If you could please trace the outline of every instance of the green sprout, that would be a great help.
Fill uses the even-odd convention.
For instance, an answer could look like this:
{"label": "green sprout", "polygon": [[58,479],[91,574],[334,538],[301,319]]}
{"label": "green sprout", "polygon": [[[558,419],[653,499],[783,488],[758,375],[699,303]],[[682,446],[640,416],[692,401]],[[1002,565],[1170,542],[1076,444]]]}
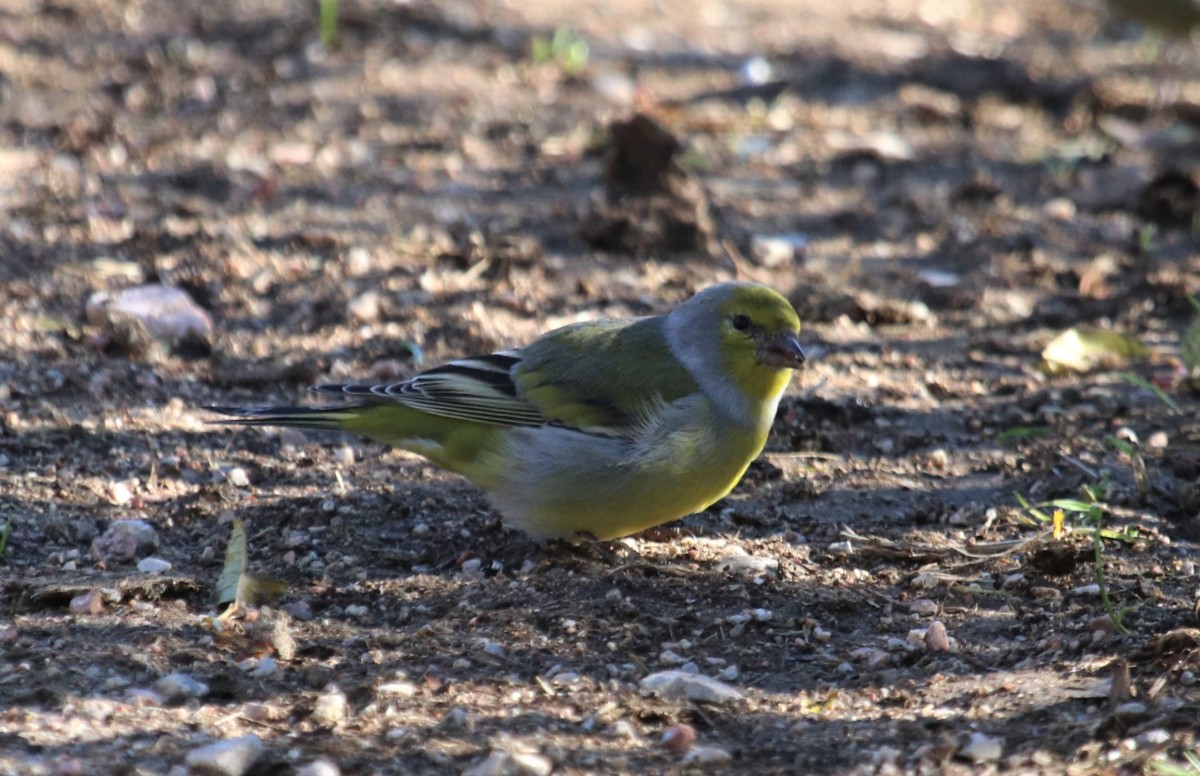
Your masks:
{"label": "green sprout", "polygon": [[[1131,611],[1131,607],[1116,608],[1111,600],[1103,566],[1103,541],[1107,539],[1131,543],[1139,536],[1135,527],[1116,530],[1105,528],[1103,522],[1107,509],[1101,501],[1111,486],[1106,475],[1099,483],[1083,485],[1083,499],[1057,499],[1033,505],[1020,494],[1014,494],[1019,504],[1037,521],[1051,527],[1055,539],[1072,532],[1082,532],[1091,536],[1094,552],[1093,568],[1104,608],[1117,632],[1123,635],[1129,635],[1130,631],[1124,623],[1125,616]],[[1078,526],[1073,526],[1067,523],[1067,515],[1073,516]],[[1047,514],[1046,509],[1052,509],[1053,513]]]}
{"label": "green sprout", "polygon": [[319,23],[321,44],[326,51],[332,51],[338,46],[339,26],[338,20],[339,0],[319,0]]}
{"label": "green sprout", "polygon": [[583,38],[567,27],[558,27],[549,40],[543,37],[535,37],[531,43],[531,58],[538,64],[555,63],[567,77],[576,77],[586,70],[590,53],[589,45]]}
{"label": "green sprout", "polygon": [[1153,773],[1159,776],[1200,776],[1200,751],[1185,751],[1183,754],[1185,762],[1181,763],[1170,761],[1151,761],[1148,773]]}

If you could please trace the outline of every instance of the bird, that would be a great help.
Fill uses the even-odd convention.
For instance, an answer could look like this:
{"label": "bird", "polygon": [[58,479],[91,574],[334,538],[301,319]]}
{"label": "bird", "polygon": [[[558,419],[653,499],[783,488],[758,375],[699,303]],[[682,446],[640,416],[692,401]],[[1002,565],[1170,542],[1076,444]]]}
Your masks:
{"label": "bird", "polygon": [[620,538],[703,510],[728,495],[764,447],[781,398],[793,374],[805,365],[798,315],[785,297],[764,285],[734,281],[706,287],[663,315],[578,322],[547,332],[523,347],[452,361],[391,384],[322,384],[311,390],[348,399],[354,403],[311,406],[208,407],[230,418],[218,423],[345,431],[419,454],[440,467],[464,476],[484,491],[506,524],[540,540],[581,535],[604,541]]}

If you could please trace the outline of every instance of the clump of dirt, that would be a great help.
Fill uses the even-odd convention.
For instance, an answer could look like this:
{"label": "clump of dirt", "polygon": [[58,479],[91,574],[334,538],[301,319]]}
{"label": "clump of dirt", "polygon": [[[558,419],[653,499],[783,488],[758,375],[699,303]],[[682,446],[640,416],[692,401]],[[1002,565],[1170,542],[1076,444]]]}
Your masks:
{"label": "clump of dirt", "polygon": [[706,197],[700,182],[680,165],[679,155],[684,149],[683,144],[657,121],[641,112],[626,120],[610,123],[604,170],[604,195],[592,197],[592,207],[580,230],[583,240],[596,249],[642,256],[681,253],[716,253],[713,226]]}

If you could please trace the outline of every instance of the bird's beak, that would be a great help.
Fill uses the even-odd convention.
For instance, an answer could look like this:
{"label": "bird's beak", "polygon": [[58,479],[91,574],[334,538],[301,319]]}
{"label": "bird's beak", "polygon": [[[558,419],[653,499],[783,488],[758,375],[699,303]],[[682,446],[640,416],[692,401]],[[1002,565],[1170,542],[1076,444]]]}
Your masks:
{"label": "bird's beak", "polygon": [[799,369],[805,364],[806,358],[795,332],[785,331],[771,337],[761,344],[759,350],[759,359],[762,364],[775,367],[793,369]]}

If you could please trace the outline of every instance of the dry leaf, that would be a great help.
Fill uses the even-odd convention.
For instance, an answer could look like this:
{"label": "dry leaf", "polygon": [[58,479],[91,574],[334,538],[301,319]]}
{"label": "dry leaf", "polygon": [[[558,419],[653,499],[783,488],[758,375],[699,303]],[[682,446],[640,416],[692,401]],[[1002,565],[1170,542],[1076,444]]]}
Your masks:
{"label": "dry leaf", "polygon": [[232,529],[225,556],[225,562],[215,588],[216,603],[234,603],[234,610],[254,605],[260,600],[281,594],[287,588],[284,583],[274,580],[259,580],[247,574],[247,544],[243,520],[235,518],[232,522]]}
{"label": "dry leaf", "polygon": [[1041,367],[1046,373],[1057,374],[1068,372],[1085,372],[1103,365],[1116,365],[1131,357],[1146,355],[1146,348],[1135,338],[1112,331],[1071,328],[1054,338],[1045,348],[1042,353],[1043,362]]}

